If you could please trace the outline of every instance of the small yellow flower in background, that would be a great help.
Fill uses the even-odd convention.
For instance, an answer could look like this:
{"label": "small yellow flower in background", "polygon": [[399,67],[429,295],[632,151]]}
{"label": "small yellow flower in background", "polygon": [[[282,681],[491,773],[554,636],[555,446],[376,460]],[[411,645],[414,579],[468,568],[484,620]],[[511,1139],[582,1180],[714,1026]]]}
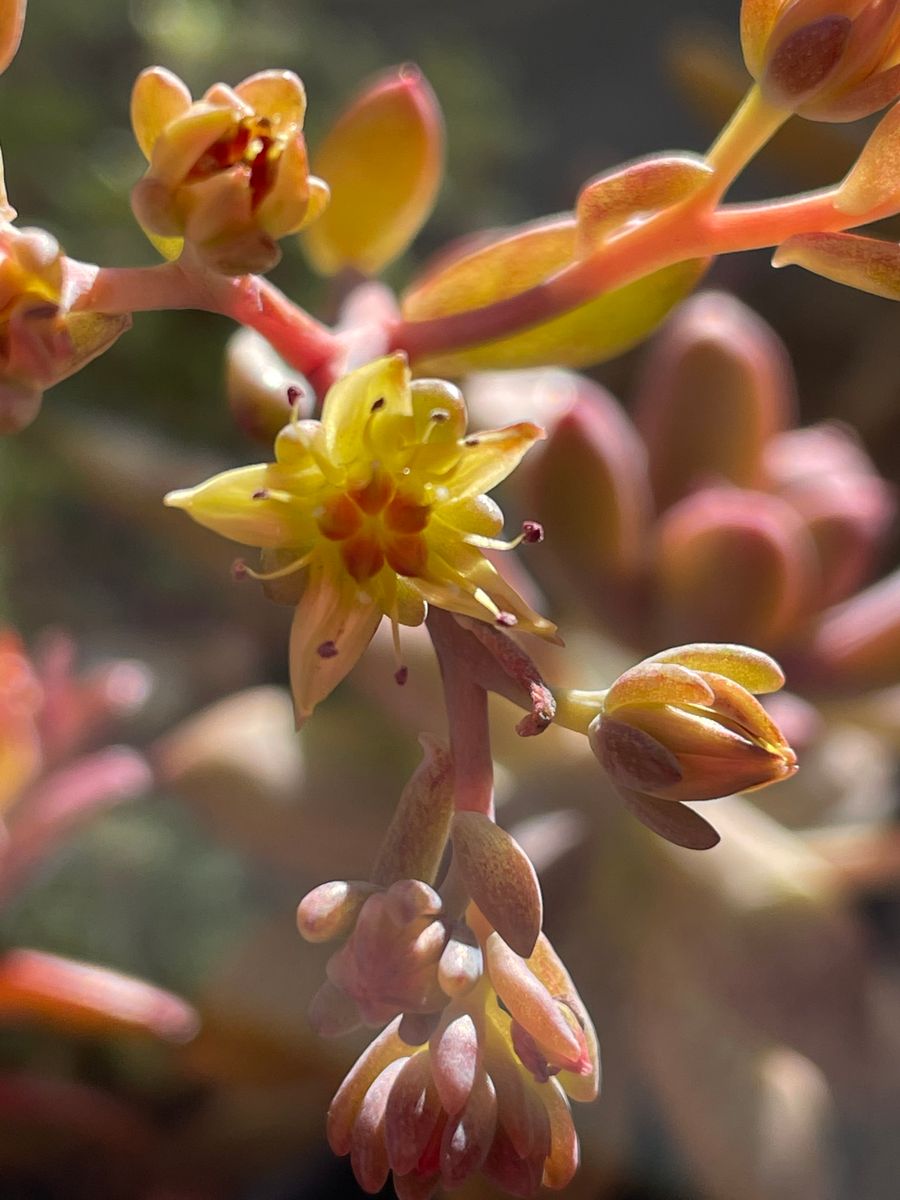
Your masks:
{"label": "small yellow flower in background", "polygon": [[292,685],[298,722],[303,721],[358,660],[384,614],[391,619],[398,645],[398,625],[420,625],[430,603],[457,613],[554,639],[557,627],[533,611],[484,556],[484,549],[507,549],[516,544],[496,541],[504,520],[496,504],[484,494],[505,478],[544,431],[528,422],[466,436],[467,411],[459,390],[439,380],[412,380],[405,356],[397,353],[354,371],[336,383],[325,398],[321,420],[293,420],[277,435],[274,462],[230,470],[195,488],[169,493],[166,504],[183,509],[196,521],[237,542],[275,552],[280,565],[267,579],[308,571],[293,624],[290,653]]}
{"label": "small yellow flower in background", "polygon": [[207,265],[218,272],[235,275],[269,270],[282,257],[275,241],[300,230],[321,212],[328,201],[328,187],[309,173],[306,147],[302,132],[307,100],[301,80],[290,71],[269,70],[247,78],[234,89],[218,82],[195,103],[183,82],[168,70],[154,66],[138,76],[132,96],[131,115],[136,137],[150,167],[131,195],[137,220],[166,257],[178,257],[184,241],[193,246]]}

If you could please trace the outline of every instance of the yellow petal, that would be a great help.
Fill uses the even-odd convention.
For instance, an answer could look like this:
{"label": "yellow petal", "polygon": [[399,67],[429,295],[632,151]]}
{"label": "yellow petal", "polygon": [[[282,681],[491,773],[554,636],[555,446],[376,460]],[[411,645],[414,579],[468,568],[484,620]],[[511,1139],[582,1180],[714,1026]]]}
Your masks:
{"label": "yellow petal", "polygon": [[302,130],[307,105],[304,84],[294,72],[287,70],[265,70],[249,77],[236,86],[235,93],[258,114],[272,121],[280,134]]}
{"label": "yellow petal", "polygon": [[235,124],[235,115],[231,110],[202,103],[198,103],[166,125],[163,136],[158,137],[153,146],[150,161],[150,172],[153,178],[170,186],[178,186],[204,152]]}
{"label": "yellow petal", "polygon": [[411,414],[409,388],[410,374],[405,355],[395,354],[374,361],[342,377],[330,389],[324,402],[321,421],[324,432],[328,457],[336,464],[348,464],[364,453],[363,435],[373,412],[386,416],[398,413]]}
{"label": "yellow petal", "polygon": [[447,483],[455,501],[489,492],[512,472],[532,445],[546,436],[542,428],[530,422],[521,422],[503,429],[482,431],[466,439],[460,460]]}
{"label": "yellow petal", "polygon": [[318,560],[311,564],[307,586],[296,610],[291,631],[289,655],[291,686],[298,729],[311,714],[318,703],[327,696],[352,668],[368,645],[382,617],[382,611],[370,595],[362,591],[352,578],[329,563]]}
{"label": "yellow petal", "polygon": [[148,239],[160,255],[168,261],[174,261],[180,257],[184,247],[184,239],[180,237],[166,237],[155,234],[146,229],[142,229]]}
{"label": "yellow petal", "polygon": [[590,1102],[598,1096],[600,1085],[600,1055],[594,1026],[567,970],[547,937],[542,933],[528,962],[530,968],[551,994],[565,1001],[576,1015],[584,1033],[592,1066],[591,1073],[582,1075],[563,1069],[557,1078],[567,1094],[578,1102]]}
{"label": "yellow petal", "polygon": [[167,506],[183,509],[197,523],[241,544],[269,549],[302,546],[311,537],[314,526],[311,516],[285,501],[280,494],[273,498],[269,493],[269,488],[276,488],[281,481],[275,469],[268,463],[228,470],[193,488],[170,492],[163,500]]}
{"label": "yellow petal", "polygon": [[280,238],[297,231],[306,223],[309,205],[309,184],[308,163],[305,144],[301,136],[289,139],[278,161],[274,185],[256,209],[255,217],[260,226],[274,238]]}
{"label": "yellow petal", "polygon": [[518,630],[557,640],[556,626],[533,610],[478,549],[459,542],[458,535],[453,534],[441,538],[429,537],[429,547],[437,541],[437,549],[429,554],[427,578],[415,579],[416,585],[426,599],[445,609],[488,622],[495,619],[490,610],[474,596],[474,591],[481,590],[500,612],[514,615]]}
{"label": "yellow petal", "polygon": [[339,119],[320,148],[313,165],[332,190],[332,201],[327,213],[303,238],[304,248],[316,269],[327,276],[349,266],[369,275],[378,272],[405,249],[430,213],[441,180],[443,155],[443,126],[438,104],[428,84],[414,67],[401,67],[386,74],[365,89]]}
{"label": "yellow petal", "polygon": [[713,672],[732,680],[755,694],[771,693],[780,689],[785,683],[784,674],[776,661],[762,652],[742,645],[725,643],[696,643],[664,650],[648,659],[646,663],[675,663],[694,671]]}
{"label": "yellow petal", "polygon": [[185,84],[172,72],[162,67],[152,67],[141,72],[136,81],[131,95],[131,120],[136,139],[143,154],[149,161],[154,146],[163,130],[173,121],[184,114],[191,105],[191,95]]}
{"label": "yellow petal", "polygon": [[541,1094],[549,1116],[551,1132],[550,1151],[545,1164],[542,1185],[553,1190],[561,1190],[567,1187],[577,1171],[580,1160],[580,1151],[578,1139],[572,1120],[567,1100],[557,1080],[551,1078]]}

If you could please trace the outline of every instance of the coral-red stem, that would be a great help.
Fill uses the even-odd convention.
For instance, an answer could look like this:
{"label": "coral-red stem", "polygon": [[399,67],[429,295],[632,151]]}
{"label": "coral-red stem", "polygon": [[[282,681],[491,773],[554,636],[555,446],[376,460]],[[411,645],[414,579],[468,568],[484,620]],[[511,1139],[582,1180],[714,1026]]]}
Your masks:
{"label": "coral-red stem", "polygon": [[391,333],[391,348],[405,350],[413,361],[508,336],[559,316],[605,292],[619,288],[654,271],[685,260],[777,245],[797,233],[843,230],[873,220],[872,214],[851,217],[833,207],[836,189],[829,190],[762,205],[728,205],[718,209],[680,207],[672,213],[664,213],[622,233],[582,260],[571,264],[548,279],[516,295],[482,307],[427,320],[398,322]]}
{"label": "coral-red stem", "polygon": [[268,281],[256,276],[226,277],[176,262],[145,268],[100,268],[70,261],[70,277],[78,294],[74,307],[79,310],[112,313],[191,308],[225,315],[263,335],[287,363],[309,377],[327,368],[342,352],[341,342],[333,332],[292,302]]}

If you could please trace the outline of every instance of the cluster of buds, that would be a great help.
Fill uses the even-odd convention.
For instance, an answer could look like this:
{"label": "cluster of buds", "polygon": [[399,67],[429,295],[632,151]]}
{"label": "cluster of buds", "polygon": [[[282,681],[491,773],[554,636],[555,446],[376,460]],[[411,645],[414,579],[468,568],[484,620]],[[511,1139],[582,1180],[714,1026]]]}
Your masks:
{"label": "cluster of buds", "polygon": [[[541,931],[540,891],[531,865],[515,840],[481,812],[453,812],[453,767],[448,753],[434,739],[423,739],[425,759],[404,791],[369,882],[331,882],[314,889],[300,904],[297,923],[307,941],[346,939],[328,962],[328,980],[312,1002],[311,1019],[321,1034],[334,1035],[361,1024],[388,1025],[353,1066],[328,1111],[328,1139],[335,1153],[348,1154],[360,1187],[371,1193],[379,1191],[392,1171],[397,1196],[425,1199],[439,1186],[456,1187],[478,1171],[513,1195],[531,1196],[543,1185],[559,1190],[569,1182],[578,1164],[578,1148],[567,1097],[585,1102],[596,1097],[600,1077],[597,1046],[590,1020],[569,976]],[[440,886],[433,886],[449,839],[453,861]]]}
{"label": "cluster of buds", "polygon": [[[546,446],[527,468],[529,499],[548,532],[548,544],[564,574],[595,613],[619,635],[642,650],[700,638],[754,644],[789,662],[793,685],[806,689],[885,685],[898,677],[896,576],[864,591],[895,515],[895,497],[848,428],[831,423],[799,429],[792,425],[794,381],[785,349],[764,322],[729,295],[707,292],[686,303],[649,351],[635,401],[635,427],[610,394],[585,379],[555,374],[531,382],[552,427]],[[495,378],[481,392],[494,401],[512,382]]]}

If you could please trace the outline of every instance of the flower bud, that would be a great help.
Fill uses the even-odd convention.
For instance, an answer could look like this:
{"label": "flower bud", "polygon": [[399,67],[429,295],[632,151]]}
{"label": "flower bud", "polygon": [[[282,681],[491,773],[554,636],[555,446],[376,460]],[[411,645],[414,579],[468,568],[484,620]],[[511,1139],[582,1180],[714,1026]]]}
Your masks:
{"label": "flower bud", "polygon": [[542,926],[542,896],[534,867],[516,841],[493,821],[482,813],[460,811],[455,814],[452,824],[452,838],[454,861],[469,894],[482,913],[508,945],[517,953],[527,956],[533,951]]}
{"label": "flower bud", "polygon": [[748,71],[759,81],[765,98],[773,105],[820,121],[853,121],[889,104],[900,92],[900,54],[898,50],[898,8],[893,0],[743,0],[741,19],[743,50]]}
{"label": "flower bud", "polygon": [[438,101],[418,69],[409,65],[391,70],[365,87],[336,123],[315,155],[315,168],[327,182],[333,196],[327,214],[304,236],[303,245],[316,270],[330,276],[347,267],[368,275],[376,274],[403,251],[430,214],[441,179],[443,166],[443,124]]}
{"label": "flower bud", "polygon": [[402,1012],[421,1013],[439,1012],[448,1000],[438,981],[438,968],[448,937],[446,925],[441,919],[442,907],[440,897],[425,884],[411,880],[399,880],[386,891],[378,890],[367,898],[360,908],[351,937],[329,960],[327,969],[329,981],[354,1001],[364,1022],[378,1025]]}
{"label": "flower bud", "polygon": [[587,730],[592,749],[615,783],[628,789],[664,800],[702,800],[762,787],[790,776],[796,768],[796,757],[776,725],[749,691],[734,679],[715,670],[729,671],[729,656],[756,661],[764,670],[756,679],[756,690],[772,690],[784,680],[773,660],[742,647],[708,647],[706,661],[713,669],[689,667],[695,647],[666,652],[665,661],[649,659],[623,674],[608,691],[601,711]]}
{"label": "flower bud", "polygon": [[401,879],[417,879],[432,884],[437,874],[448,836],[453,808],[453,764],[448,750],[435,738],[423,733],[419,738],[423,751],[423,760],[403,790],[393,818],[385,835],[372,871],[372,878],[377,884],[387,887]]}
{"label": "flower bud", "polygon": [[136,137],[151,165],[131,195],[135,216],[166,257],[176,258],[187,241],[211,270],[230,275],[267,271],[281,259],[276,240],[295,232],[318,215],[328,201],[328,188],[309,173],[302,129],[307,99],[301,81],[290,71],[266,71],[250,77],[233,89],[219,83],[194,103],[185,85],[174,75],[158,66],[140,74],[132,94],[131,116]]}
{"label": "flower bud", "polygon": [[687,300],[655,341],[645,361],[636,399],[636,423],[648,447],[650,473],[658,508],[664,509],[702,485],[722,480],[747,488],[760,485],[762,451],[768,439],[785,427],[794,406],[794,378],[786,349],[772,329],[751,310],[729,294],[709,291]]}

